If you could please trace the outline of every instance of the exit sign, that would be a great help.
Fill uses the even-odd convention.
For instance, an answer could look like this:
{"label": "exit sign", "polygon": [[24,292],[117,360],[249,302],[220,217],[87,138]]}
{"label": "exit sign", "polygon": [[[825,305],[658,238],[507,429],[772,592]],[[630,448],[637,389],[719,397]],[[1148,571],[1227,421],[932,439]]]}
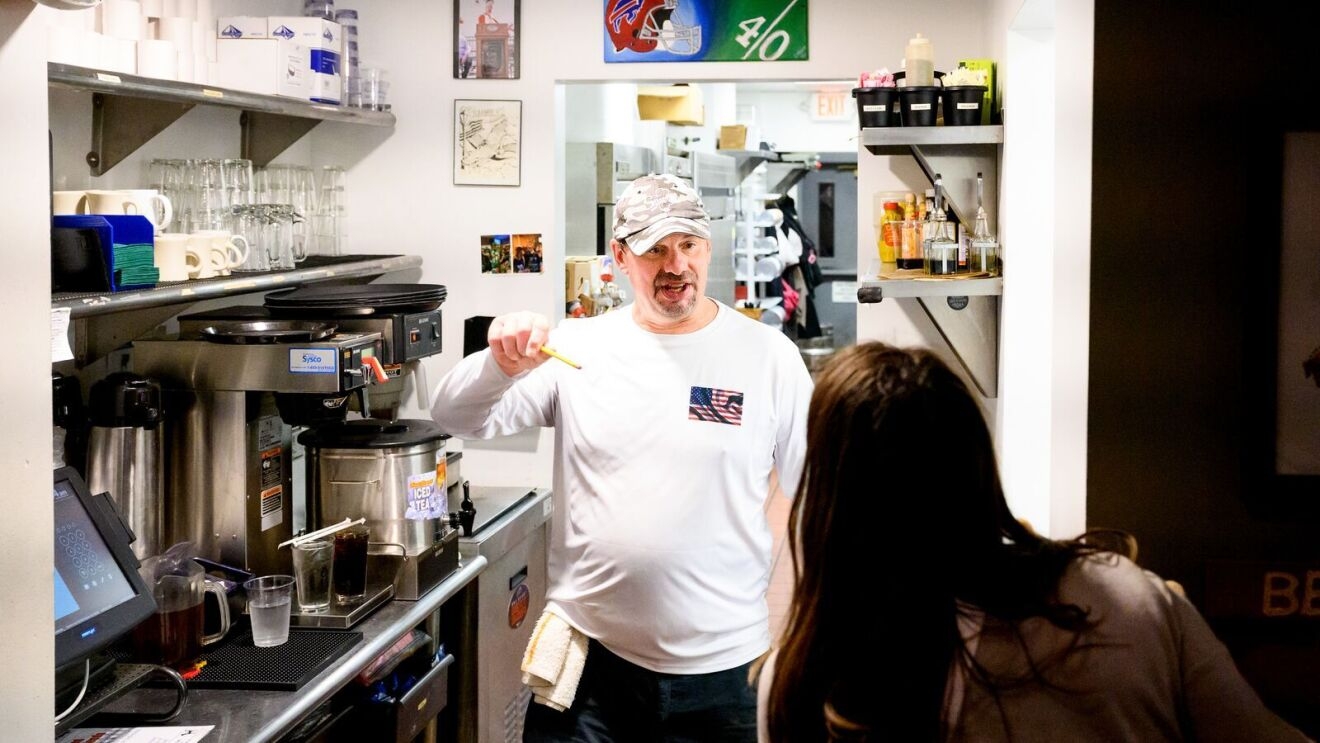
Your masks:
{"label": "exit sign", "polygon": [[848,93],[843,91],[813,92],[809,104],[809,110],[812,119],[822,121],[843,121],[850,118],[852,111],[851,101]]}

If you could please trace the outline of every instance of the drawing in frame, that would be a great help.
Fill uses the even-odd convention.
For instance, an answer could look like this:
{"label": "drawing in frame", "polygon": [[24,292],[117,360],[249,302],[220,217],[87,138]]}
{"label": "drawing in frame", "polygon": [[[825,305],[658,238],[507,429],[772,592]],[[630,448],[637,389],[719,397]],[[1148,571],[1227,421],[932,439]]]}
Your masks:
{"label": "drawing in frame", "polygon": [[521,100],[491,100],[459,99],[454,102],[454,185],[520,186],[521,153]]}
{"label": "drawing in frame", "polygon": [[520,75],[520,0],[453,0],[454,56],[453,76],[457,79],[517,79]]}

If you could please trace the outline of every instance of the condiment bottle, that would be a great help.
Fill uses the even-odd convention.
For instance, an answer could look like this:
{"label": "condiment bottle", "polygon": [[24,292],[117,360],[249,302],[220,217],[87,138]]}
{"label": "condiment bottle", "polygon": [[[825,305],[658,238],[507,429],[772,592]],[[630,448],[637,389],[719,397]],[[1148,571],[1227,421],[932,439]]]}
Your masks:
{"label": "condiment bottle", "polygon": [[967,239],[969,255],[969,270],[975,273],[986,273],[992,276],[998,275],[998,241],[988,228],[988,217],[983,205],[983,174],[977,173],[977,211],[971,236]]}
{"label": "condiment bottle", "polygon": [[918,86],[930,86],[934,85],[933,47],[929,39],[918,33],[910,39],[905,49],[904,62],[905,78],[907,87]]}
{"label": "condiment bottle", "polygon": [[881,233],[880,255],[882,264],[887,267],[895,266],[897,262],[897,255],[901,249],[903,214],[897,200],[887,198],[882,202]]}
{"label": "condiment bottle", "polygon": [[904,217],[900,255],[898,261],[898,269],[922,269],[922,226],[921,213],[917,207],[914,193],[906,193],[903,210]]}
{"label": "condiment bottle", "polygon": [[959,246],[958,241],[951,235],[951,225],[947,220],[943,209],[942,190],[942,177],[937,173],[935,181],[934,237],[929,241],[925,254],[925,266],[927,274],[944,276],[957,274]]}

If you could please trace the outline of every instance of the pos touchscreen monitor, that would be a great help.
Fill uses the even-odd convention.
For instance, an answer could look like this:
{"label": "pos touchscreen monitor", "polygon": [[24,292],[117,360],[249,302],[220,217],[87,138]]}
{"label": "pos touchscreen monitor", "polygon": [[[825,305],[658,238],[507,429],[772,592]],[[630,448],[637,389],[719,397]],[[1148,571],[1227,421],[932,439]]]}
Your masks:
{"label": "pos touchscreen monitor", "polygon": [[125,634],[155,611],[155,603],[148,588],[137,572],[138,563],[129,546],[132,538],[105,495],[92,496],[80,475],[72,468],[64,467],[54,471],[54,617],[56,668],[60,669],[82,660]]}

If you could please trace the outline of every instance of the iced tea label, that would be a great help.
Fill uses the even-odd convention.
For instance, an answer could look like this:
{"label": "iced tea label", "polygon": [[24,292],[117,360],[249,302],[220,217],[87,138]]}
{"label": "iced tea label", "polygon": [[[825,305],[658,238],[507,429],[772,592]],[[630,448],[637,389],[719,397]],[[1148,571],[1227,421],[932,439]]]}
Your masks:
{"label": "iced tea label", "polygon": [[957,103],[956,106],[957,110],[974,110],[978,108],[980,104],[972,102],[974,103]]}
{"label": "iced tea label", "polygon": [[931,110],[933,104],[927,103],[915,103],[910,105],[910,110],[915,111],[922,111]]}
{"label": "iced tea label", "polygon": [[425,520],[442,517],[435,470],[429,470],[408,477],[406,519],[413,520]]}
{"label": "iced tea label", "polygon": [[290,373],[311,374],[332,374],[337,373],[337,355],[333,349],[293,348],[289,350],[289,369]]}
{"label": "iced tea label", "polygon": [[864,112],[886,112],[888,106],[884,105],[867,105],[863,104],[862,108]]}

